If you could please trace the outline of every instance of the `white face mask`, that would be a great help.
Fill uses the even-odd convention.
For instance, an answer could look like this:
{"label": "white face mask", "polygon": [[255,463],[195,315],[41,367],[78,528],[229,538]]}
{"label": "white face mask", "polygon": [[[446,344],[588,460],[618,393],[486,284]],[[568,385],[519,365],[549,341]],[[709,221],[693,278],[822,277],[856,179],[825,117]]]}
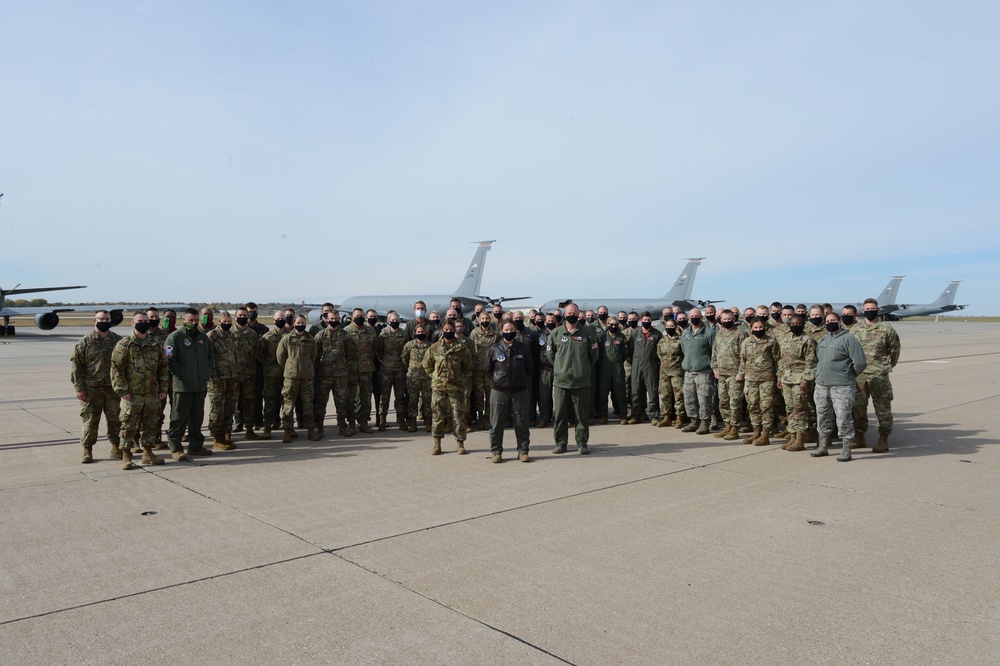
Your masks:
{"label": "white face mask", "polygon": [[425,312],[426,311],[418,309],[414,311],[414,314],[415,318],[421,319],[425,316]]}

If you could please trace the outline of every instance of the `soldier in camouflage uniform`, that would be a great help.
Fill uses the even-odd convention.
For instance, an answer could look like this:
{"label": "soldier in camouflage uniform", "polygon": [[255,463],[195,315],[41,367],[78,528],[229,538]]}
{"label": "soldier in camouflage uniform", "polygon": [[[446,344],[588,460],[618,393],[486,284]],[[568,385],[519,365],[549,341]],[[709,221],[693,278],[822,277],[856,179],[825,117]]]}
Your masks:
{"label": "soldier in camouflage uniform", "polygon": [[71,378],[78,400],[82,403],[81,414],[83,421],[81,441],[84,450],[82,463],[90,463],[93,459],[92,448],[97,439],[101,413],[105,416],[108,439],[111,444],[111,457],[120,459],[120,409],[117,395],[112,391],[110,375],[112,351],[121,337],[111,330],[111,316],[105,309],[95,313],[93,331],[89,333],[76,344],[70,359],[72,364]]}
{"label": "soldier in camouflage uniform", "polygon": [[376,334],[374,328],[366,325],[363,308],[355,308],[352,314],[352,323],[345,329],[349,336],[348,356],[350,360],[349,371],[349,387],[350,399],[354,405],[354,412],[350,418],[350,430],[354,431],[354,422],[356,421],[361,432],[370,434],[374,432],[369,424],[373,392],[372,377],[374,367]]}
{"label": "soldier in camouflage uniform", "polygon": [[744,443],[762,446],[770,443],[769,438],[773,424],[774,414],[774,396],[780,351],[776,340],[768,334],[765,321],[757,320],[751,326],[751,335],[741,345],[740,365],[736,379],[743,382],[753,433]]}
{"label": "soldier in camouflage uniform", "polygon": [[822,305],[814,304],[809,308],[809,317],[805,327],[805,334],[811,337],[817,344],[827,333],[824,320],[824,311]]}
{"label": "soldier in camouflage uniform", "polygon": [[816,367],[816,343],[810,336],[804,335],[804,318],[800,315],[795,315],[790,319],[789,332],[780,338],[779,378],[778,387],[783,393],[787,412],[787,430],[789,442],[781,447],[789,451],[804,451],[805,435],[810,426],[810,404],[808,396],[813,393]]}
{"label": "soldier in camouflage uniform", "polygon": [[295,405],[297,398],[301,398],[303,409],[303,420],[308,431],[308,439],[315,442],[320,439],[314,423],[314,380],[317,349],[315,339],[306,332],[307,323],[305,316],[299,315],[294,318],[293,330],[281,338],[276,351],[276,361],[283,367],[282,405],[281,418],[284,431],[283,443],[289,443],[295,434]]}
{"label": "soldier in camouflage uniform", "polygon": [[865,434],[869,428],[868,401],[870,397],[875,409],[879,439],[872,450],[876,453],[888,452],[888,438],[892,431],[894,421],[891,406],[893,394],[889,375],[899,360],[901,345],[898,334],[890,324],[878,321],[879,306],[876,300],[869,298],[863,304],[863,321],[851,329],[851,333],[858,339],[865,353],[867,366],[862,374],[857,377],[857,391],[853,412],[855,431],[854,448],[866,447]]}
{"label": "soldier in camouflage uniform", "polygon": [[[599,361],[598,388],[596,400],[596,408],[599,423],[607,423],[609,395],[611,395],[613,404],[618,405],[623,412],[626,402],[624,365],[631,355],[631,342],[629,337],[621,331],[621,324],[617,317],[607,317],[608,326],[603,335],[603,343],[599,343],[601,352]],[[627,424],[624,414],[620,418],[620,424]],[[602,306],[605,315],[608,310]]]}
{"label": "soldier in camouflage uniform", "polygon": [[[162,465],[164,460],[152,453],[152,448],[157,442],[159,417],[162,413],[161,401],[165,399],[169,375],[166,356],[160,343],[150,334],[150,320],[146,313],[136,313],[133,318],[133,333],[127,337],[120,339],[113,350],[111,360],[111,381],[113,390],[121,397],[121,438],[129,443],[138,433],[143,453],[142,465]],[[122,470],[134,469],[130,448],[122,447]],[[180,458],[183,454],[177,454],[174,458]]]}
{"label": "soldier in camouflage uniform", "polygon": [[325,436],[324,424],[331,391],[332,391],[336,410],[339,436],[350,436],[354,431],[348,429],[348,420],[353,411],[348,392],[348,375],[349,359],[348,354],[349,334],[342,328],[339,311],[333,309],[328,315],[325,328],[314,337],[317,347],[316,372],[318,379],[318,391],[315,396],[314,418],[319,436]]}
{"label": "soldier in camouflage uniform", "polygon": [[677,323],[672,317],[664,322],[664,334],[657,344],[657,355],[660,362],[658,381],[659,379],[658,393],[661,404],[661,419],[654,424],[658,427],[667,427],[672,424],[679,429],[683,427],[685,414],[683,392],[684,371],[681,366],[683,358],[680,337],[677,332]]}
{"label": "soldier in camouflage uniform", "polygon": [[257,417],[255,388],[257,360],[259,354],[260,338],[255,330],[250,326],[249,314],[246,308],[241,308],[236,309],[235,325],[230,334],[234,339],[236,355],[237,373],[237,401],[242,400],[242,410],[234,410],[237,414],[242,413],[246,440],[258,440],[259,436],[255,433],[253,425]]}
{"label": "soldier in camouflage uniform", "polygon": [[380,365],[379,373],[380,385],[382,390],[378,418],[378,430],[385,431],[391,390],[394,396],[394,406],[397,417],[397,425],[400,430],[406,431],[407,423],[406,380],[406,367],[402,362],[401,353],[408,340],[406,332],[401,326],[401,319],[397,312],[389,311],[386,316],[386,327],[381,331],[376,340],[375,353]]}
{"label": "soldier in camouflage uniform", "polygon": [[267,332],[260,340],[259,353],[264,368],[263,401],[263,439],[270,439],[273,427],[280,427],[281,393],[283,382],[283,368],[278,362],[276,356],[277,348],[282,338],[291,328],[286,326],[284,312],[279,310],[274,313],[274,328]]}
{"label": "soldier in camouflage uniform", "polygon": [[209,420],[209,430],[214,439],[213,450],[230,450],[236,448],[231,438],[238,391],[238,364],[236,350],[236,337],[231,333],[232,321],[230,313],[224,310],[220,312],[219,324],[210,330],[207,335],[212,345],[214,358],[214,366],[208,385],[208,397],[210,405]]}
{"label": "soldier in camouflage uniform", "polygon": [[[485,364],[489,351],[500,339],[500,335],[493,323],[489,314],[484,311],[478,319],[478,326],[469,334],[473,356],[471,406],[469,410],[470,429],[484,429],[489,416],[489,379],[486,375]],[[478,423],[473,427],[472,422],[478,418]]]}
{"label": "soldier in camouflage uniform", "polygon": [[[161,349],[165,346],[166,338],[173,329],[169,329],[170,323],[167,319],[162,320],[167,323],[167,328],[162,327],[159,310],[154,305],[146,309],[149,325],[148,336],[161,345]],[[157,441],[153,449],[167,449],[162,437],[162,427],[165,420],[165,410],[169,398],[164,398],[161,405],[157,427]],[[135,429],[132,441],[134,453],[141,453],[140,432]],[[165,392],[168,397],[170,393],[169,381],[170,376],[168,372],[168,384]],[[175,321],[176,315],[173,310],[167,310],[166,313],[173,313]]]}
{"label": "soldier in camouflage uniform", "polygon": [[401,352],[400,357],[403,364],[407,369],[406,379],[408,400],[408,408],[407,413],[409,418],[408,431],[415,432],[417,428],[416,423],[416,414],[420,413],[420,407],[421,401],[423,406],[423,421],[426,431],[430,432],[432,427],[431,412],[432,393],[431,388],[431,379],[423,367],[424,358],[431,345],[427,340],[429,325],[419,324],[414,328],[414,339],[406,343]]}
{"label": "soldier in camouflage uniform", "polygon": [[455,324],[449,320],[441,325],[442,338],[433,344],[424,356],[424,370],[430,376],[432,385],[432,406],[433,420],[432,431],[434,439],[432,454],[437,455],[441,453],[441,441],[445,431],[446,420],[451,422],[457,442],[457,451],[459,455],[465,454],[466,427],[465,398],[472,371],[473,358],[468,346],[456,337]]}
{"label": "soldier in camouflage uniform", "polygon": [[743,420],[744,383],[736,380],[739,370],[740,353],[742,345],[747,336],[743,329],[737,326],[735,316],[730,310],[723,310],[718,316],[719,325],[716,331],[711,363],[713,373],[717,381],[719,405],[725,426],[724,431],[713,436],[729,441],[738,439],[739,427]]}
{"label": "soldier in camouflage uniform", "polygon": [[857,307],[851,304],[847,304],[842,308],[841,319],[841,326],[846,330],[853,333],[854,327],[858,325],[857,316]]}

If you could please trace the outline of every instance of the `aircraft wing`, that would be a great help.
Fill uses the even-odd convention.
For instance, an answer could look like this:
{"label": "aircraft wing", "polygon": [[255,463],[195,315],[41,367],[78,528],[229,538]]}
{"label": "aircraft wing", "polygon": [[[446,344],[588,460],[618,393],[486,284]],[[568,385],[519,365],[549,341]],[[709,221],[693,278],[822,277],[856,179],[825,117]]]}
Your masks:
{"label": "aircraft wing", "polygon": [[0,312],[0,317],[12,317],[51,313],[70,312],[76,308],[70,307],[4,307]]}

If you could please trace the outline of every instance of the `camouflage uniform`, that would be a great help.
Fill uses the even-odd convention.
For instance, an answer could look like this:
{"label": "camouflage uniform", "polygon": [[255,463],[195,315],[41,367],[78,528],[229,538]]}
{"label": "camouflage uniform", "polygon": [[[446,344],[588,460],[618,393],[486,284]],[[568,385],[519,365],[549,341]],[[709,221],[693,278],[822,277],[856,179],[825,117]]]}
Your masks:
{"label": "camouflage uniform", "polygon": [[472,372],[473,358],[469,346],[456,338],[451,344],[442,338],[431,346],[425,354],[423,362],[424,370],[431,379],[433,424],[432,429],[434,438],[440,438],[444,435],[446,422],[451,421],[457,442],[462,443],[466,440],[466,429],[465,396]]}
{"label": "camouflage uniform", "polygon": [[353,421],[353,412],[348,393],[348,369],[350,361],[348,355],[349,334],[339,326],[335,328],[328,326],[315,336],[317,348],[316,368],[318,379],[318,391],[315,396],[314,419],[317,426],[323,427],[330,395],[332,390],[338,425],[345,426],[347,422]]}
{"label": "camouflage uniform", "polygon": [[744,376],[744,389],[751,423],[753,427],[768,430],[772,428],[774,417],[774,401],[775,387],[780,351],[776,340],[768,335],[760,338],[750,335],[741,345],[739,373]]}
{"label": "camouflage uniform", "polygon": [[406,394],[406,366],[402,360],[401,353],[408,340],[406,333],[402,327],[398,327],[394,330],[390,325],[381,331],[376,341],[375,352],[380,361],[380,369],[381,401],[379,415],[380,428],[386,418],[388,413],[390,389],[394,396],[394,408],[396,413],[398,425],[403,426],[408,416]]}
{"label": "camouflage uniform", "polygon": [[80,412],[83,421],[81,444],[86,449],[92,447],[97,440],[100,417],[104,414],[106,421],[108,438],[113,450],[119,447],[120,420],[120,409],[118,397],[112,389],[111,378],[111,358],[115,346],[122,337],[110,331],[104,336],[100,336],[96,331],[92,331],[78,342],[75,346],[70,359],[72,364],[71,378],[75,391],[87,393]]}
{"label": "camouflage uniform", "polygon": [[208,385],[208,396],[210,405],[209,418],[209,431],[217,438],[222,438],[227,434],[232,432],[238,389],[238,365],[236,349],[236,339],[231,331],[225,331],[217,325],[207,335],[212,344],[214,359],[214,366]]}
{"label": "camouflage uniform", "polygon": [[372,374],[375,369],[374,361],[375,353],[376,333],[374,329],[364,324],[359,326],[352,322],[345,330],[349,334],[348,343],[348,354],[349,362],[348,385],[349,398],[354,404],[354,419],[360,424],[367,424],[371,417],[373,387],[372,382]]}
{"label": "camouflage uniform", "polygon": [[661,405],[661,419],[670,419],[683,418],[685,413],[684,409],[683,384],[684,372],[681,367],[683,356],[680,335],[664,335],[657,344],[656,352],[660,362],[658,392]]}
{"label": "camouflage uniform", "polygon": [[237,391],[242,400],[242,410],[236,410],[242,413],[242,422],[238,424],[237,429],[242,430],[244,426],[251,428],[257,419],[256,411],[256,395],[255,391],[256,367],[260,337],[252,327],[248,326],[242,331],[235,327],[229,332],[235,339],[235,344],[237,368]]}
{"label": "camouflage uniform", "polygon": [[307,333],[300,334],[293,332],[283,336],[276,350],[276,360],[283,369],[282,401],[281,419],[284,430],[293,430],[295,421],[295,407],[296,399],[302,397],[304,427],[314,429],[314,386],[313,382],[317,349],[315,339]]}
{"label": "camouflage uniform", "polygon": [[891,434],[894,422],[891,407],[893,393],[889,374],[898,361],[901,350],[901,344],[898,334],[890,324],[882,322],[863,322],[853,326],[850,331],[861,343],[868,364],[864,371],[857,378],[857,391],[853,408],[853,416],[855,431],[863,434],[869,429],[868,402],[870,396],[875,409],[878,433],[886,435]]}
{"label": "camouflage uniform", "polygon": [[718,374],[717,382],[720,412],[726,424],[738,428],[743,421],[744,381],[737,381],[736,377],[739,373],[741,347],[748,334],[743,329],[735,326],[729,329],[719,325],[716,332],[712,353],[711,367],[714,373]]}
{"label": "camouflage uniform", "polygon": [[[780,353],[779,362],[779,377],[787,411],[787,432],[805,435],[810,427],[810,401],[813,393],[817,360],[816,351],[816,342],[809,336],[803,334],[798,336],[793,335],[789,332],[779,340]],[[807,388],[802,390],[801,383],[806,382]]]}
{"label": "camouflage uniform", "polygon": [[631,341],[629,337],[620,331],[614,334],[609,330],[605,330],[599,343],[600,349],[598,383],[595,406],[598,417],[606,418],[608,413],[608,398],[611,393],[613,404],[619,408],[619,417],[624,419],[627,412],[624,365],[631,353]]}
{"label": "camouflage uniform", "polygon": [[159,394],[168,392],[169,373],[166,356],[160,343],[150,335],[143,339],[133,334],[121,339],[115,346],[111,360],[111,380],[114,391],[121,396],[130,395],[131,400],[121,399],[121,438],[127,442],[133,440],[138,433],[142,448],[151,448],[159,442],[159,419],[162,414]]}
{"label": "camouflage uniform", "polygon": [[474,356],[473,360],[471,404],[469,411],[469,419],[488,419],[489,415],[489,379],[486,375],[484,365],[490,349],[495,344],[501,339],[500,333],[492,326],[485,329],[481,326],[477,326],[470,334],[471,348]]}
{"label": "camouflage uniform", "polygon": [[423,360],[432,343],[415,339],[408,342],[401,351],[401,360],[407,369],[406,381],[408,400],[408,408],[407,413],[410,419],[415,419],[420,410],[419,404],[422,400],[423,410],[422,418],[426,421],[431,420],[431,380],[423,366]]}
{"label": "camouflage uniform", "polygon": [[283,381],[283,368],[278,362],[276,357],[277,347],[286,333],[272,329],[265,334],[260,340],[259,353],[264,369],[263,408],[263,420],[265,432],[269,432],[272,428],[280,426],[281,392]]}

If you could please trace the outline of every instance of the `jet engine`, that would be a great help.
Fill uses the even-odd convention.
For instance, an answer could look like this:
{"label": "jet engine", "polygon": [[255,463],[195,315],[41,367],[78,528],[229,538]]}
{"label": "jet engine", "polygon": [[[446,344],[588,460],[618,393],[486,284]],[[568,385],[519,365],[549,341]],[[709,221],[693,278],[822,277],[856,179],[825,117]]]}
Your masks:
{"label": "jet engine", "polygon": [[53,312],[36,314],[34,318],[35,325],[40,329],[46,331],[54,329],[60,321],[57,313]]}

